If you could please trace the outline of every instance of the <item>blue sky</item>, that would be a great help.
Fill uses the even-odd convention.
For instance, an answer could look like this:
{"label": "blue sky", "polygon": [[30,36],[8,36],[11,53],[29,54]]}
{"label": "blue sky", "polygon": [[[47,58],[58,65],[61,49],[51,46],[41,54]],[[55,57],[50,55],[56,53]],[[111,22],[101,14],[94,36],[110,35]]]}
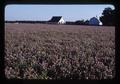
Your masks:
{"label": "blue sky", "polygon": [[50,19],[51,19],[52,16],[63,16],[64,20],[67,21],[74,21],[83,19],[85,20],[89,19],[88,20],[92,17],[98,16],[97,17],[99,18],[100,15],[101,17],[102,11],[105,9],[103,8],[110,7],[113,9],[114,9],[114,6],[112,5],[97,5],[99,4],[95,5],[27,5],[23,4],[25,5],[7,5],[5,8],[5,20],[12,20],[10,21],[17,20],[42,20],[46,21]]}

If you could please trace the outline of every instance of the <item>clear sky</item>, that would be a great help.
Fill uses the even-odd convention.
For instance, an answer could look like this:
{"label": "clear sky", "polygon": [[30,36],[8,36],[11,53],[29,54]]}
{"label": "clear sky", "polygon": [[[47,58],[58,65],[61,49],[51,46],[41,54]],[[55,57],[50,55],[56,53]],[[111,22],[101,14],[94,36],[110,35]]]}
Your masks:
{"label": "clear sky", "polygon": [[89,19],[88,20],[93,17],[96,17],[96,15],[99,19],[99,15],[100,17],[103,11],[105,9],[103,8],[110,7],[113,9],[114,9],[114,6],[112,5],[97,5],[99,4],[95,5],[27,5],[23,4],[25,5],[7,5],[5,8],[5,20],[12,20],[10,21],[19,20],[42,20],[46,21],[51,19],[52,16],[63,16],[64,20],[67,21],[74,21],[83,19],[85,20]]}

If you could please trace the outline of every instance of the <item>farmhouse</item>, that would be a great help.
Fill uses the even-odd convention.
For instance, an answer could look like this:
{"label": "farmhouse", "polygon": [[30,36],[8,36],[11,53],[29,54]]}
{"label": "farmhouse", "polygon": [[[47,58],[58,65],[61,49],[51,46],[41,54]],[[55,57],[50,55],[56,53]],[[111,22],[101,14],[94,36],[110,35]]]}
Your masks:
{"label": "farmhouse", "polygon": [[50,19],[52,20],[47,21],[50,23],[61,24],[65,24],[65,21],[62,16],[54,16]]}
{"label": "farmhouse", "polygon": [[99,21],[96,17],[92,17],[89,21],[89,25],[99,25],[100,22]]}

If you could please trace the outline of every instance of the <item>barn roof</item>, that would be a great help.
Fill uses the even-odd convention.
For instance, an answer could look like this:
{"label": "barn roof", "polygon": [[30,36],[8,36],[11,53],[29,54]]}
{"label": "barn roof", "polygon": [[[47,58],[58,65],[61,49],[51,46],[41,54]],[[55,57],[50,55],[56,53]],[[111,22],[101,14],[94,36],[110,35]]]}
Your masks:
{"label": "barn roof", "polygon": [[97,20],[99,20],[95,17],[92,17],[90,20],[94,19]]}
{"label": "barn roof", "polygon": [[90,25],[99,25],[99,21],[96,17],[92,17],[89,22]]}
{"label": "barn roof", "polygon": [[53,16],[50,21],[51,22],[59,22],[59,20],[63,17],[61,16]]}

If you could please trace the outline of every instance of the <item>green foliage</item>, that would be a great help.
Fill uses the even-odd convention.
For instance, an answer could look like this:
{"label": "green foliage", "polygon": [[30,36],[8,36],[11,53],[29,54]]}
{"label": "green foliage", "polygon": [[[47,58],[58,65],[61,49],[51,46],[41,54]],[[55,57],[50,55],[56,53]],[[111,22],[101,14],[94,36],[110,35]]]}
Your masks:
{"label": "green foliage", "polygon": [[115,10],[114,10],[109,7],[104,9],[101,17],[100,16],[100,20],[103,24],[104,25],[111,26],[115,25]]}
{"label": "green foliage", "polygon": [[83,20],[79,20],[75,22],[75,24],[80,25],[88,25],[89,24],[89,20],[86,20],[86,22],[83,18]]}

